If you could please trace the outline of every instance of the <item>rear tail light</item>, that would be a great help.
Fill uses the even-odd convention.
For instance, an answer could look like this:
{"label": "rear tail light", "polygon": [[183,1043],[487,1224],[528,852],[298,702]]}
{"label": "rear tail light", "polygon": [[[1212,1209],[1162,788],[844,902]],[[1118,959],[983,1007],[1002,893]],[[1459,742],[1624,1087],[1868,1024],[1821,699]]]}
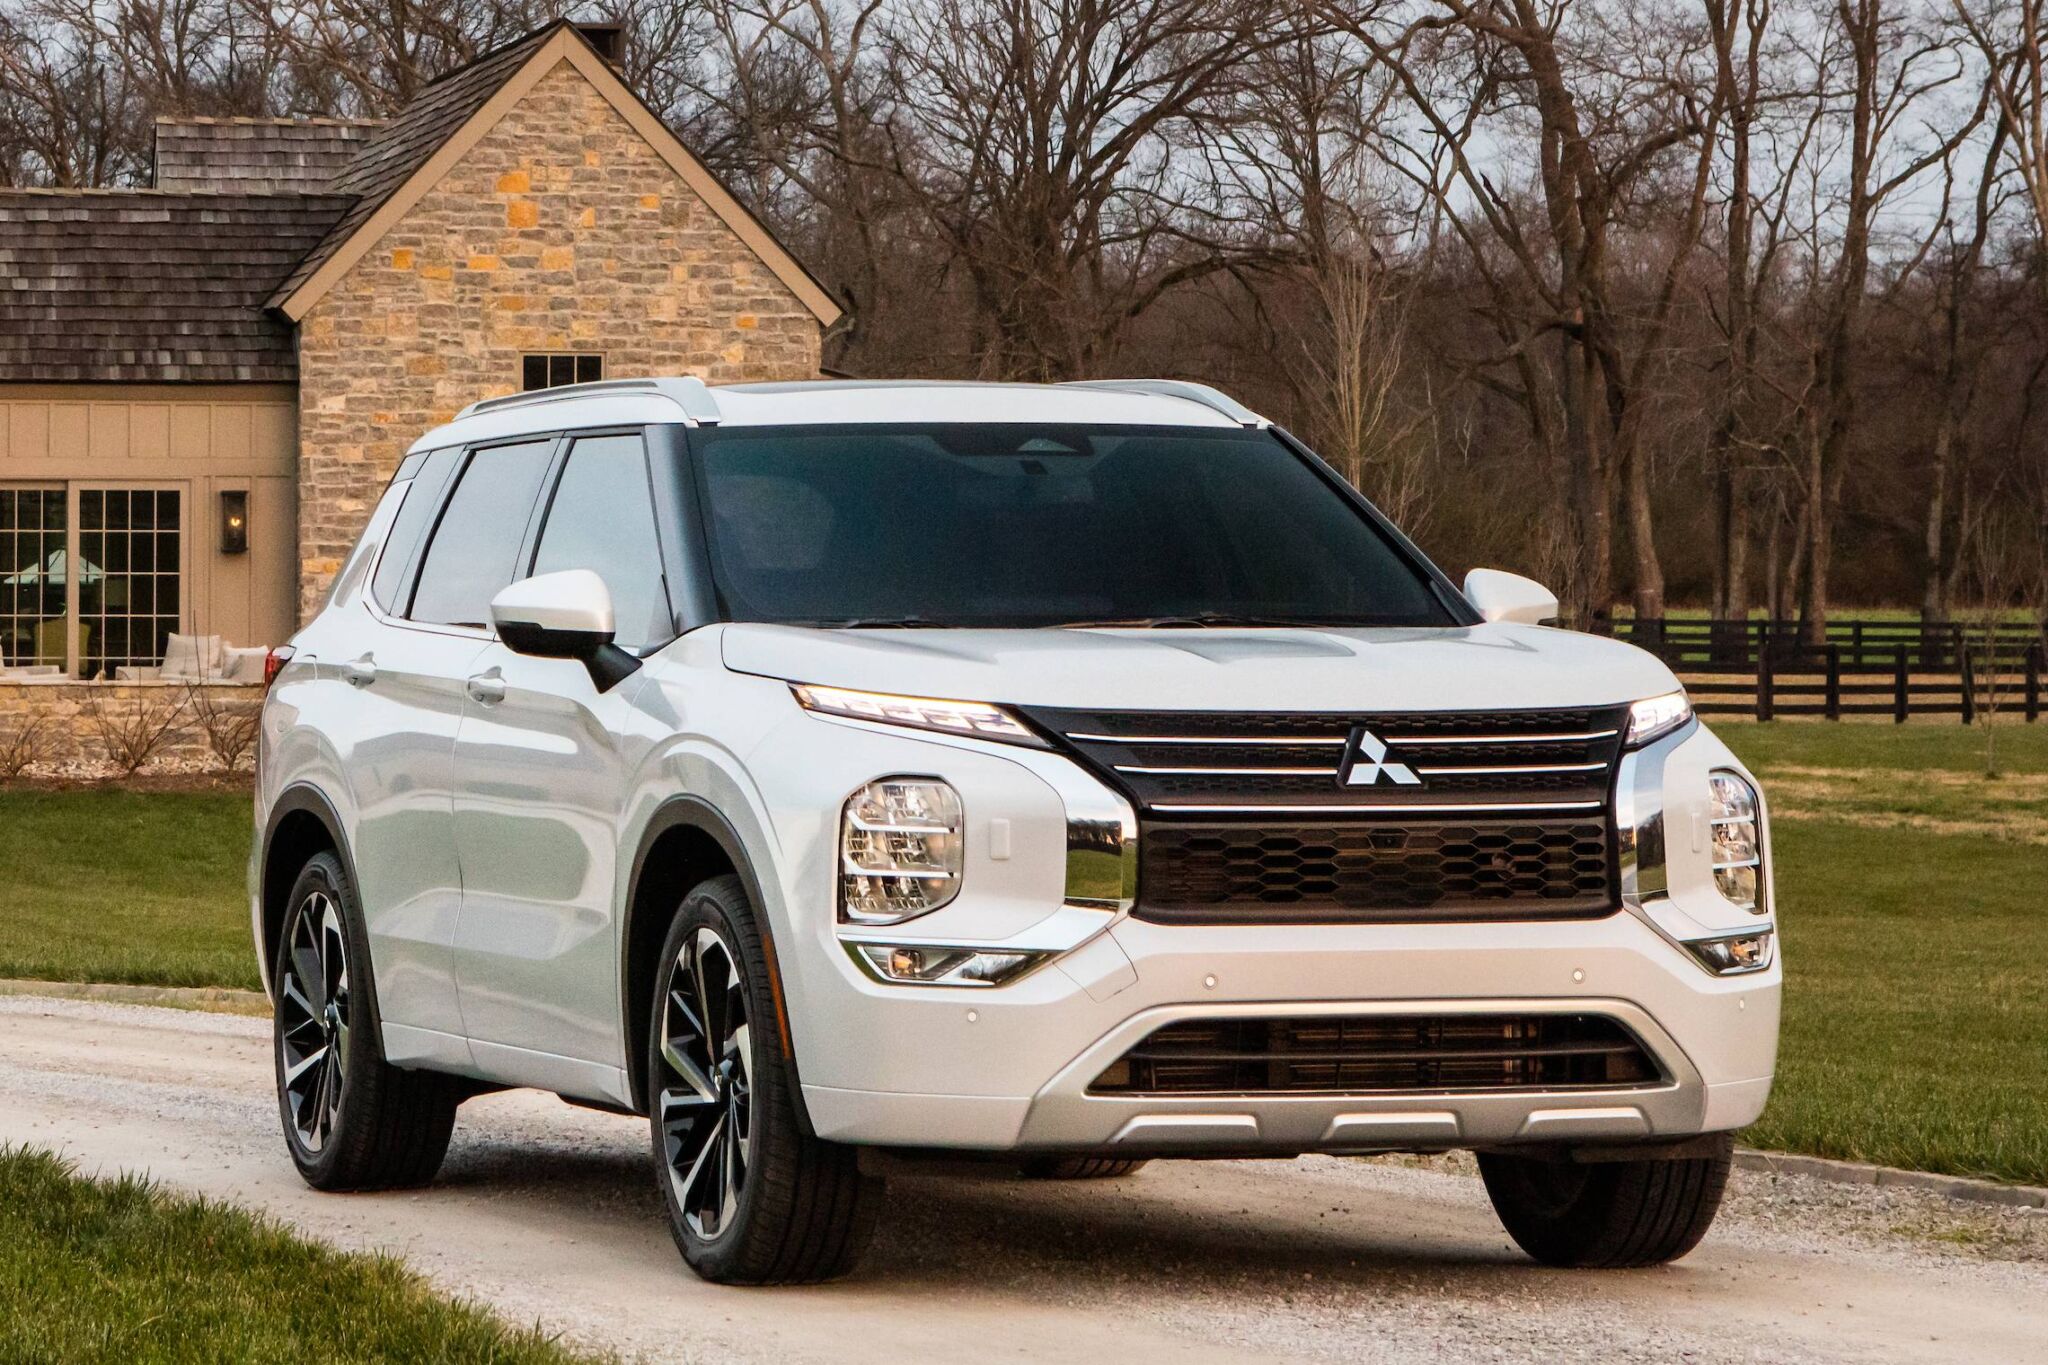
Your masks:
{"label": "rear tail light", "polygon": [[276,679],[295,654],[295,648],[287,645],[270,648],[264,659],[263,682],[266,691],[273,685]]}

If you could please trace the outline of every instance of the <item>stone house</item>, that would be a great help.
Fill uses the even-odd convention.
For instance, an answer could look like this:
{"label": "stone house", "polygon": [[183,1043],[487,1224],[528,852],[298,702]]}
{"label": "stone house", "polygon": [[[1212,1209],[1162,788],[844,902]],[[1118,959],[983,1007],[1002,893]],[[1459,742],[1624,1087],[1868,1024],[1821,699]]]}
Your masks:
{"label": "stone house", "polygon": [[822,334],[840,315],[830,295],[661,123],[617,72],[617,26],[563,22],[541,29],[435,81],[389,121],[166,119],[157,124],[154,186],[122,191],[0,190],[0,690],[0,711],[16,709],[38,685],[113,682],[181,671],[164,657],[171,636],[217,636],[237,647],[280,643],[315,606],[404,450],[421,433],[478,398],[585,379],[693,372],[713,382],[817,377]]}

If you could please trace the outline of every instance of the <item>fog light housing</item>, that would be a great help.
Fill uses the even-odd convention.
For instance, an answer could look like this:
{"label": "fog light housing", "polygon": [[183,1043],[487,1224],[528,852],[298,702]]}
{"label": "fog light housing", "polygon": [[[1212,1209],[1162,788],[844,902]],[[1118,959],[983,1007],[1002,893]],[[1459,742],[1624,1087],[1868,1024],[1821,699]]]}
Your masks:
{"label": "fog light housing", "polygon": [[859,943],[848,945],[857,960],[876,978],[894,984],[986,988],[1001,985],[1023,974],[1048,956],[1041,952],[980,949],[952,946]]}
{"label": "fog light housing", "polygon": [[1769,928],[1743,934],[1687,941],[1686,946],[1708,971],[1721,976],[1745,974],[1766,970],[1773,961],[1774,933]]}
{"label": "fog light housing", "polygon": [[891,777],[866,784],[844,803],[840,840],[841,870],[840,920],[858,924],[894,924],[937,910],[958,894],[963,856],[963,821],[961,800],[951,784],[932,778]]}
{"label": "fog light housing", "polygon": [[1726,900],[1757,915],[1764,912],[1761,877],[1761,829],[1758,797],[1753,787],[1737,773],[1718,769],[1710,774],[1710,824],[1712,869],[1716,887]]}

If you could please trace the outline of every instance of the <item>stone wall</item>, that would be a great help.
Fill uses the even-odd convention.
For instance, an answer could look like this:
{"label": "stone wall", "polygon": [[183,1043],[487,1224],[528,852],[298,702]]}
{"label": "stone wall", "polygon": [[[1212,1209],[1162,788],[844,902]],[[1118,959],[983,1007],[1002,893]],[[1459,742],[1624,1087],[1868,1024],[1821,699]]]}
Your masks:
{"label": "stone wall", "polygon": [[301,323],[300,612],[313,611],[407,446],[473,400],[518,391],[524,352],[599,352],[607,378],[693,373],[712,383],[817,377],[822,332],[816,318],[571,65],[554,68],[316,304]]}
{"label": "stone wall", "polygon": [[[210,744],[202,711],[210,702],[196,698],[188,685],[180,683],[61,683],[0,683],[0,782],[15,777],[94,777],[118,775],[122,764],[112,757],[102,733],[102,720],[120,733],[152,732],[163,719],[170,722],[142,772],[196,772],[221,770],[223,765]],[[207,684],[204,695],[217,710],[247,716],[259,708],[264,694],[260,686]],[[30,730],[35,759],[24,772],[10,772],[25,730]],[[246,771],[254,761],[253,740],[237,766]]]}

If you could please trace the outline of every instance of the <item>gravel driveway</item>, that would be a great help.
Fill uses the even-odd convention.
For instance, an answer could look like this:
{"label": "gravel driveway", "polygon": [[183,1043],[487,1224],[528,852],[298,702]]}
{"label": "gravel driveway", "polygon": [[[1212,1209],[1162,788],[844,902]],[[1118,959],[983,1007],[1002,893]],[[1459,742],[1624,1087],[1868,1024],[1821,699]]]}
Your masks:
{"label": "gravel driveway", "polygon": [[279,1137],[262,1021],[93,1002],[0,998],[0,1141],[58,1148],[88,1170],[143,1169],[171,1185],[257,1207],[337,1245],[393,1250],[442,1286],[579,1341],[661,1361],[1115,1360],[1120,1365],[1255,1359],[1358,1362],[1543,1360],[1998,1361],[2041,1359],[2048,1336],[2048,1215],[1949,1202],[1930,1195],[1738,1173],[1729,1205],[1703,1247],[1676,1267],[1606,1274],[1544,1270],[1523,1259],[1498,1228],[1468,1159],[1155,1164],[1130,1181],[1058,1185],[1018,1182],[991,1168],[923,1169],[893,1174],[881,1235],[858,1275],[839,1284],[798,1290],[736,1290],[705,1285],[688,1274],[670,1244],[649,1173],[644,1126],[524,1092],[484,1097],[465,1106],[442,1178],[427,1191],[365,1196],[320,1196],[299,1183]]}

